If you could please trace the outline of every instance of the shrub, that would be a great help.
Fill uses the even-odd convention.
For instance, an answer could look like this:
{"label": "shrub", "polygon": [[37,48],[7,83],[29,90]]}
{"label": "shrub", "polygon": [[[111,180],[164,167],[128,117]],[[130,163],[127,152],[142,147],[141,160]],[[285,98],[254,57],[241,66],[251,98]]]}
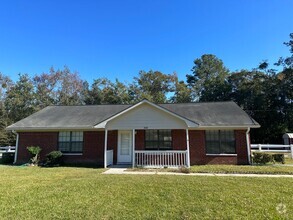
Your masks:
{"label": "shrub", "polygon": [[46,156],[46,157],[45,161],[44,166],[59,166],[62,162],[62,152],[58,151],[53,151],[49,153]]}
{"label": "shrub", "polygon": [[30,146],[28,147],[27,148],[27,149],[30,153],[32,156],[30,160],[31,164],[36,165],[39,163],[39,155],[41,151],[41,148],[38,146]]}
{"label": "shrub", "polygon": [[266,164],[270,162],[274,162],[273,156],[270,154],[258,152],[254,152],[253,155],[253,157],[252,158],[254,163],[261,164]]}
{"label": "shrub", "polygon": [[271,154],[264,153],[263,156],[263,163],[265,164],[270,162],[274,162],[273,157]]}
{"label": "shrub", "polygon": [[2,164],[13,164],[14,160],[14,157],[15,153],[9,152],[6,152],[2,153],[2,161],[1,159]]}
{"label": "shrub", "polygon": [[273,155],[273,159],[275,162],[285,164],[285,158],[284,154],[273,154],[272,157]]}

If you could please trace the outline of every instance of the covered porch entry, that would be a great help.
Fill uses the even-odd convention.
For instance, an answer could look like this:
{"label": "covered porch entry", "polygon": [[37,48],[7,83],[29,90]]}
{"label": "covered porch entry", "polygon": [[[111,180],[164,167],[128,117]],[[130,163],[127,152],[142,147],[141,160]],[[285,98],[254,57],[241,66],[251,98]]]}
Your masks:
{"label": "covered porch entry", "polygon": [[108,130],[105,131],[105,146],[106,158],[104,166],[106,167],[110,165],[130,165],[134,167],[160,168],[165,167],[180,167],[182,166],[189,167],[189,143],[188,130],[154,129],[145,130],[137,129],[131,130],[119,130],[114,133],[117,134],[117,143],[114,147],[109,144],[109,137],[108,133],[114,131]]}
{"label": "covered porch entry", "polygon": [[[171,167],[190,166],[189,145],[188,127],[192,124],[192,127],[196,127],[197,125],[159,106],[145,100],[118,114],[98,125],[96,127],[105,129],[104,158],[104,168],[111,164],[129,164],[133,167],[153,167],[157,168],[164,167]],[[117,131],[117,147],[116,151],[110,146],[108,146],[108,133],[114,130]]]}

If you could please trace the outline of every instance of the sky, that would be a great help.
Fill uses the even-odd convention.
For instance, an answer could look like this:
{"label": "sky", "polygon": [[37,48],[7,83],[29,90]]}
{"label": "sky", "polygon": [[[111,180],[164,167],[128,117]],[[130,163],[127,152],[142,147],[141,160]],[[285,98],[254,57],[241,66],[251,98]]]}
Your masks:
{"label": "sky", "polygon": [[118,79],[123,82],[131,82],[133,77],[137,76],[140,70],[158,70],[166,74],[176,72],[180,80],[186,80],[186,74],[191,74],[194,60],[204,54],[214,54],[223,61],[225,66],[232,71],[257,67],[261,61],[268,60],[270,64],[276,62],[280,56],[289,55],[289,49],[282,43],[289,40],[289,34],[293,32],[293,0],[287,0],[143,0],[18,0],[0,0],[0,72],[11,77],[14,81],[18,79],[18,73],[27,73],[31,76],[48,71],[50,67],[62,69],[66,65],[73,71],[78,71],[81,78],[90,82],[101,77],[106,77],[112,80]]}

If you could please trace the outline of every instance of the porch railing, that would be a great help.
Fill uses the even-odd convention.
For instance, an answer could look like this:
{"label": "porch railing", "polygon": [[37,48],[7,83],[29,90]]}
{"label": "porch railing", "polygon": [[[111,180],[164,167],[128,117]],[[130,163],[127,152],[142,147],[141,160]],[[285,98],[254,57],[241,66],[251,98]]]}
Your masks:
{"label": "porch railing", "polygon": [[135,154],[134,166],[143,167],[155,168],[168,167],[176,167],[187,166],[187,151],[153,151],[137,150],[136,149]]}

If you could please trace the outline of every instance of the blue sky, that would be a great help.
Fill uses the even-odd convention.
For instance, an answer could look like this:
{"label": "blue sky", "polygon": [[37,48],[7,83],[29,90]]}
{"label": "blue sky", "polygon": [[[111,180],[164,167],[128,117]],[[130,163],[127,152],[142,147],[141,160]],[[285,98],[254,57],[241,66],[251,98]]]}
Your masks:
{"label": "blue sky", "polygon": [[100,77],[106,77],[112,80],[116,78],[124,82],[130,82],[135,75],[141,70],[159,70],[165,73],[177,72],[180,79],[185,80],[185,75],[190,74],[194,59],[206,53],[211,53],[223,60],[225,65],[232,71],[239,69],[250,69],[256,67],[261,61],[266,59],[271,63],[275,62],[279,56],[285,56],[289,54],[289,50],[282,43],[289,40],[289,33],[293,31],[293,0],[287,0],[184,0],[106,0],[102,1],[78,0],[24,0],[20,1],[8,0],[0,0],[0,72],[16,80],[19,73],[28,73],[33,75],[48,71],[50,67],[61,68],[66,65],[73,71],[78,71],[82,79],[90,81]]}

